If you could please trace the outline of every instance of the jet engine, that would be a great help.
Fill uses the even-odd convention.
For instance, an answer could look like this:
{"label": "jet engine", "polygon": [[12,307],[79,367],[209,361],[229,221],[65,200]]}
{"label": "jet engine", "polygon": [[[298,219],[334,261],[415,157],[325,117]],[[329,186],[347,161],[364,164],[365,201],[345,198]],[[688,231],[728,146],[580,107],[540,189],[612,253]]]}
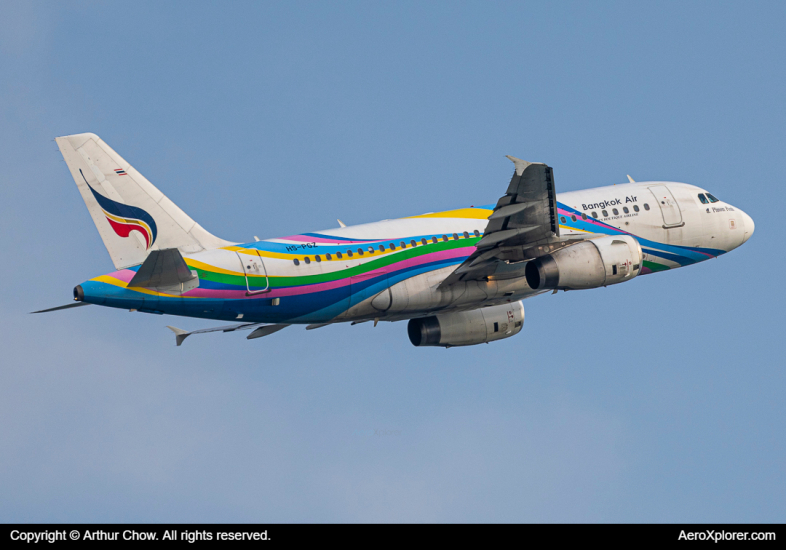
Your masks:
{"label": "jet engine", "polygon": [[634,237],[627,235],[622,236],[610,236],[584,241],[530,261],[525,268],[525,276],[530,287],[537,290],[544,289],[561,289],[570,290],[595,288],[623,282],[631,279],[640,273],[643,262],[643,253],[640,245]]}
{"label": "jet engine", "polygon": [[442,314],[421,318],[411,319],[408,324],[408,334],[413,346],[438,346],[447,347],[473,345],[503,339],[521,332],[524,316],[523,304],[519,301],[510,303],[462,312]]}

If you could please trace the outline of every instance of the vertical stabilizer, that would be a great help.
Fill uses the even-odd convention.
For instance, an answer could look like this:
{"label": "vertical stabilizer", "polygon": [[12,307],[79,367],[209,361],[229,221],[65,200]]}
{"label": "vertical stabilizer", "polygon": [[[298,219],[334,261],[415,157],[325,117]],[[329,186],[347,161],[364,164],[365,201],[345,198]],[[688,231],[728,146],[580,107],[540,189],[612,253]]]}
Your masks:
{"label": "vertical stabilizer", "polygon": [[142,263],[151,250],[176,248],[186,254],[233,244],[209,233],[179,208],[95,134],[85,133],[55,138],[60,150],[116,268],[120,269]]}

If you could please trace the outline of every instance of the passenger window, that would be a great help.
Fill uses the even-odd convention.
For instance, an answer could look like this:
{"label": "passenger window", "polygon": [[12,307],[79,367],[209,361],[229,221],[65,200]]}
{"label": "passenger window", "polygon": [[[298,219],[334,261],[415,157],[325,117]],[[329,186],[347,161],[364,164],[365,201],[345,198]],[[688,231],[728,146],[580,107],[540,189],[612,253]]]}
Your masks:
{"label": "passenger window", "polygon": [[445,235],[443,235],[442,238],[443,242],[448,242],[448,237]]}
{"label": "passenger window", "polygon": [[628,215],[629,211],[628,207],[623,207],[623,211],[626,215],[627,213]]}
{"label": "passenger window", "polygon": [[416,241],[412,239],[410,243],[412,247],[416,247],[417,245]]}
{"label": "passenger window", "polygon": [[587,220],[587,215],[584,213],[582,213],[581,216],[583,220]]}
{"label": "passenger window", "polygon": [[424,238],[422,238],[421,241],[422,245],[426,245],[427,243],[426,239]]}
{"label": "passenger window", "polygon": [[432,237],[432,243],[436,244],[438,242],[437,237]]}
{"label": "passenger window", "polygon": [[465,238],[469,238],[469,233],[465,231],[466,232],[463,232],[464,239]]}
{"label": "passenger window", "polygon": [[612,211],[615,216],[619,215],[619,213],[618,209],[614,208],[613,210],[612,208]]}
{"label": "passenger window", "polygon": [[598,215],[596,211],[593,211],[591,214],[592,217],[596,219],[598,218]]}
{"label": "passenger window", "polygon": [[711,194],[710,193],[706,193],[706,194],[709,199],[711,203],[719,202],[719,199],[718,199]]}
{"label": "passenger window", "polygon": [[299,266],[300,264],[300,262],[296,257],[293,261],[295,266]]}
{"label": "passenger window", "polygon": [[571,215],[571,218],[573,222],[577,221],[577,219],[575,215]]}
{"label": "passenger window", "polygon": [[304,260],[306,264],[310,264],[311,262],[310,258],[309,257],[305,257]]}
{"label": "passenger window", "polygon": [[331,254],[327,253],[329,254],[326,254],[326,260],[331,261],[332,259],[332,258]]}
{"label": "passenger window", "polygon": [[406,243],[403,241],[400,242],[400,246],[402,249],[406,248]]}
{"label": "passenger window", "polygon": [[480,232],[478,230],[474,230],[474,235],[477,236],[475,237],[480,236]]}
{"label": "passenger window", "polygon": [[357,251],[358,255],[362,255],[361,256],[365,253],[364,252],[362,248],[358,248]]}
{"label": "passenger window", "polygon": [[342,259],[343,256],[341,252],[337,252],[337,257],[338,259]]}
{"label": "passenger window", "polygon": [[[383,245],[379,245],[379,250],[383,252],[385,251],[385,246]],[[394,249],[394,245],[391,244],[391,249]]]}
{"label": "passenger window", "polygon": [[348,257],[352,257],[353,255],[353,253],[350,249],[349,251],[348,249],[347,254]]}
{"label": "passenger window", "polygon": [[639,212],[640,210],[641,209],[637,206],[639,205],[634,205],[633,208],[635,212]]}
{"label": "passenger window", "polygon": [[701,203],[704,204],[708,204],[709,202],[707,198],[704,194],[698,194],[698,197]]}
{"label": "passenger window", "polygon": [[316,254],[315,259],[317,262],[321,262],[322,261],[320,256]]}
{"label": "passenger window", "polygon": [[650,209],[649,205],[646,203],[644,203],[644,209],[647,211],[651,210]]}
{"label": "passenger window", "polygon": [[560,217],[560,219],[561,223],[565,224],[566,222],[566,218],[564,216]]}
{"label": "passenger window", "polygon": [[459,238],[457,234],[455,232],[453,235],[453,240],[458,240]]}
{"label": "passenger window", "polygon": [[608,217],[608,212],[606,210],[602,210],[602,213],[603,217]]}

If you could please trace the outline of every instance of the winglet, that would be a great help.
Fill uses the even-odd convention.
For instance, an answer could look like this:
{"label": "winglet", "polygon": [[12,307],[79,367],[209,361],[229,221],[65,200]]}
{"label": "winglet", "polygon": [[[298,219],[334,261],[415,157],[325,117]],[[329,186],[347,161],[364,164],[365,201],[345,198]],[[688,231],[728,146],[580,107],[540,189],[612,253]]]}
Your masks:
{"label": "winglet", "polygon": [[187,337],[192,333],[172,326],[166,326],[175,333],[176,337],[176,346],[180,346],[185,339]]}
{"label": "winglet", "polygon": [[629,175],[627,175],[627,177],[630,183],[636,183],[633,178]]}
{"label": "winglet", "polygon": [[337,220],[337,221],[342,228],[347,227],[345,223],[342,220],[338,219]]}

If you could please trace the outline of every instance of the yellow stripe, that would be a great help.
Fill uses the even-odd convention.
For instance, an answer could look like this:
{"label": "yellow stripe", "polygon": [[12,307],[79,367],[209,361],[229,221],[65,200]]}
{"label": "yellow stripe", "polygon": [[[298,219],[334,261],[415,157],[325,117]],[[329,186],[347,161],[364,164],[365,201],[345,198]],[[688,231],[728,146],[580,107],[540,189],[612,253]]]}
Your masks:
{"label": "yellow stripe", "polygon": [[481,208],[465,208],[461,209],[425,214],[416,216],[412,216],[404,219],[421,218],[446,218],[479,219],[488,219],[488,218],[494,210],[490,210]]}
{"label": "yellow stripe", "polygon": [[218,267],[195,260],[191,258],[184,258],[188,266],[206,271],[223,274],[238,276],[245,276],[244,272],[228,270]]}
{"label": "yellow stripe", "polygon": [[107,275],[101,275],[90,280],[107,284],[108,284],[136,292],[149,295],[155,296],[179,298],[196,298],[196,297],[176,295],[153,291],[149,289],[138,287],[128,288],[127,283],[114,277]]}
{"label": "yellow stripe", "polygon": [[583,232],[588,233],[593,233],[593,231],[590,231],[572,227],[560,224],[559,227],[562,229],[567,229],[567,230]]}

